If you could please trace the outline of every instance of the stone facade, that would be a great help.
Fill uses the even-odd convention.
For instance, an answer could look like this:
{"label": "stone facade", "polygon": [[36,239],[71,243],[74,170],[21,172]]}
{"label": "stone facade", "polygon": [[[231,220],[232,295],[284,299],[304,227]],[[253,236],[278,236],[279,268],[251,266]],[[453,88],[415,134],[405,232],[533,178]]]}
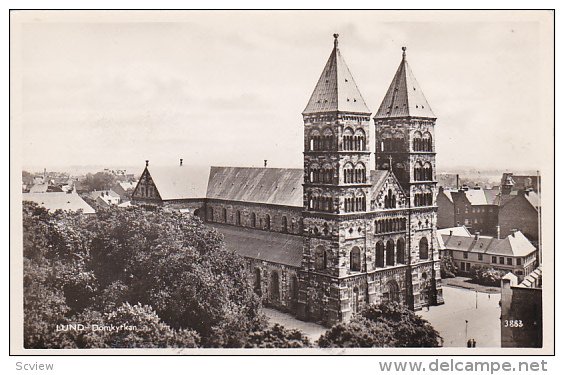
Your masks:
{"label": "stone facade", "polygon": [[[251,281],[265,304],[294,314],[301,319],[329,325],[350,319],[363,305],[395,300],[414,309],[443,303],[439,266],[438,248],[435,234],[437,223],[434,133],[435,118],[432,114],[374,117],[376,140],[376,171],[371,171],[370,131],[371,115],[339,51],[336,34],[334,48],[303,115],[304,127],[304,156],[303,179],[299,176],[299,184],[303,184],[303,206],[267,203],[274,199],[259,181],[254,187],[266,201],[258,203],[248,194],[245,201],[214,195],[188,208],[208,222],[240,227],[242,231],[277,232],[294,239],[299,236],[301,263],[268,261],[259,250],[254,257],[246,256]],[[159,186],[153,186],[148,176],[143,176],[137,188],[146,193],[150,190],[158,195]],[[240,183],[215,181],[212,190],[247,185]],[[276,181],[265,180],[273,190],[279,187]],[[282,186],[291,177],[287,174],[279,179]],[[137,198],[158,202],[160,196]],[[238,172],[230,169],[224,176],[236,176]],[[397,74],[403,71],[405,64],[405,54]]]}
{"label": "stone facade", "polygon": [[302,224],[301,208],[260,204],[255,204],[247,202],[240,202],[216,200],[212,200],[208,199],[206,203],[206,221],[210,222],[221,223],[238,226],[282,233],[294,234],[298,235],[302,233]]}

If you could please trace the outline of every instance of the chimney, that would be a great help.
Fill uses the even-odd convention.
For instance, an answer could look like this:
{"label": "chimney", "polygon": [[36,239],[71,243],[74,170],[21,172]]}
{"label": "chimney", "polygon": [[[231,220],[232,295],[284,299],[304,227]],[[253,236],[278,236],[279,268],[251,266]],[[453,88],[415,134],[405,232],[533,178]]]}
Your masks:
{"label": "chimney", "polygon": [[456,174],[456,188],[458,191],[459,187],[459,174]]}
{"label": "chimney", "polygon": [[149,160],[146,160],[145,163],[146,163],[146,167],[148,167],[149,163]]}
{"label": "chimney", "polygon": [[180,166],[184,165],[183,164],[183,160],[184,159],[180,158]]}
{"label": "chimney", "polygon": [[450,230],[449,232],[449,236],[452,236],[453,234],[453,230]]}
{"label": "chimney", "polygon": [[497,239],[500,239],[500,227],[498,224],[496,227],[497,237]]}
{"label": "chimney", "polygon": [[515,236],[515,235],[518,230],[519,229],[513,229],[511,230],[511,234],[514,238]]}
{"label": "chimney", "polygon": [[265,159],[264,162],[264,166],[266,169],[267,165],[267,161],[269,160]]}
{"label": "chimney", "polygon": [[480,233],[481,232],[477,231],[475,233],[475,240],[478,240],[479,239]]}

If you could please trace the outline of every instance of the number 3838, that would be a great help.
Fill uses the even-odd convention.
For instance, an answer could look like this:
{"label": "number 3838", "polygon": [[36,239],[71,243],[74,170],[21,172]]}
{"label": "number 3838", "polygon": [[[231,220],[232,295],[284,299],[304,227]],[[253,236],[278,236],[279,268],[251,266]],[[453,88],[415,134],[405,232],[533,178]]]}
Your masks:
{"label": "number 3838", "polygon": [[522,320],[505,320],[504,323],[504,327],[516,328],[520,328],[524,326]]}

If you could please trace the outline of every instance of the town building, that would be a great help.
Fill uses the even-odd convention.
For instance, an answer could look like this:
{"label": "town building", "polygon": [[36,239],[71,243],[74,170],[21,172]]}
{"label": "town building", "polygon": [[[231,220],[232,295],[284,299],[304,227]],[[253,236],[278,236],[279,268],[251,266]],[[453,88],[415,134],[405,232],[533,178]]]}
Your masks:
{"label": "town building", "polygon": [[440,188],[437,197],[438,214],[437,223],[437,228],[447,228],[455,226],[464,225],[473,233],[477,232],[481,234],[504,238],[516,230],[521,231],[533,244],[538,244],[539,239],[541,207],[540,192],[540,178],[536,176],[515,176],[510,173],[504,173],[503,181],[499,188],[489,189],[484,189],[480,187],[469,188],[465,186],[457,190]]}
{"label": "town building", "polygon": [[541,207],[540,195],[531,188],[524,190],[511,190],[502,188],[506,193],[499,196],[498,202],[499,206],[498,223],[501,236],[505,236],[517,229],[521,231],[533,242],[538,243],[539,239]]}
{"label": "town building", "polygon": [[226,245],[245,257],[256,290],[266,304],[292,313],[301,319],[329,324],[347,320],[364,304],[396,301],[415,309],[443,303],[438,248],[436,237],[435,117],[408,64],[404,47],[401,62],[374,118],[376,170],[371,170],[370,132],[371,114],[341,54],[335,33],[333,49],[303,113],[304,129],[304,169],[212,167],[207,179],[197,179],[183,164],[168,168],[146,166],[132,196],[133,204],[158,205],[193,213],[223,233]]}
{"label": "town building", "polygon": [[34,202],[50,211],[63,210],[63,211],[76,212],[80,210],[86,214],[92,214],[96,211],[89,205],[75,192],[46,192],[44,193],[22,193],[22,200],[25,201]]}
{"label": "town building", "polygon": [[461,274],[468,274],[473,266],[483,266],[506,272],[510,272],[518,276],[521,280],[538,266],[536,247],[520,232],[516,231],[502,240],[489,236],[483,236],[477,233],[472,236],[464,226],[438,230],[439,239],[438,244],[440,249],[441,257],[446,255],[451,257]]}
{"label": "town building", "polygon": [[110,189],[111,190],[100,190],[91,192],[89,195],[90,200],[94,202],[99,207],[105,207],[116,206],[121,203],[121,198],[117,193]]}
{"label": "town building", "polygon": [[542,286],[542,269],[540,266],[529,274],[520,283],[518,277],[511,273],[504,276],[501,283],[501,315],[500,319],[501,327],[501,348],[541,348],[543,344]]}

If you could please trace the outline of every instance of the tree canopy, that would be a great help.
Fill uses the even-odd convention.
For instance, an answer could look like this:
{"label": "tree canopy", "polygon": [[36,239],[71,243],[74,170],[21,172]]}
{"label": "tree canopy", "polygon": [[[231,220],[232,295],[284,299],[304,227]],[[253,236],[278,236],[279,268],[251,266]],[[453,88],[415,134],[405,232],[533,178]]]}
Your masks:
{"label": "tree canopy", "polygon": [[320,347],[428,347],[435,347],[439,346],[441,338],[439,334],[428,321],[420,317],[406,307],[395,302],[387,302],[377,305],[370,305],[363,308],[360,313],[352,318],[350,322],[335,325],[319,338],[318,343]]}
{"label": "tree canopy", "polygon": [[93,216],[58,211],[52,214],[32,203],[24,203],[24,341],[27,348],[112,346],[146,347],[148,341],[137,331],[132,339],[100,334],[98,341],[55,331],[57,325],[94,321],[111,322],[116,319],[135,321],[158,328],[164,338],[152,340],[157,345],[199,345],[209,347],[244,347],[250,333],[265,328],[265,319],[260,313],[260,300],[254,293],[241,257],[224,248],[221,235],[194,217],[161,210],[148,211],[138,208],[101,210]]}

